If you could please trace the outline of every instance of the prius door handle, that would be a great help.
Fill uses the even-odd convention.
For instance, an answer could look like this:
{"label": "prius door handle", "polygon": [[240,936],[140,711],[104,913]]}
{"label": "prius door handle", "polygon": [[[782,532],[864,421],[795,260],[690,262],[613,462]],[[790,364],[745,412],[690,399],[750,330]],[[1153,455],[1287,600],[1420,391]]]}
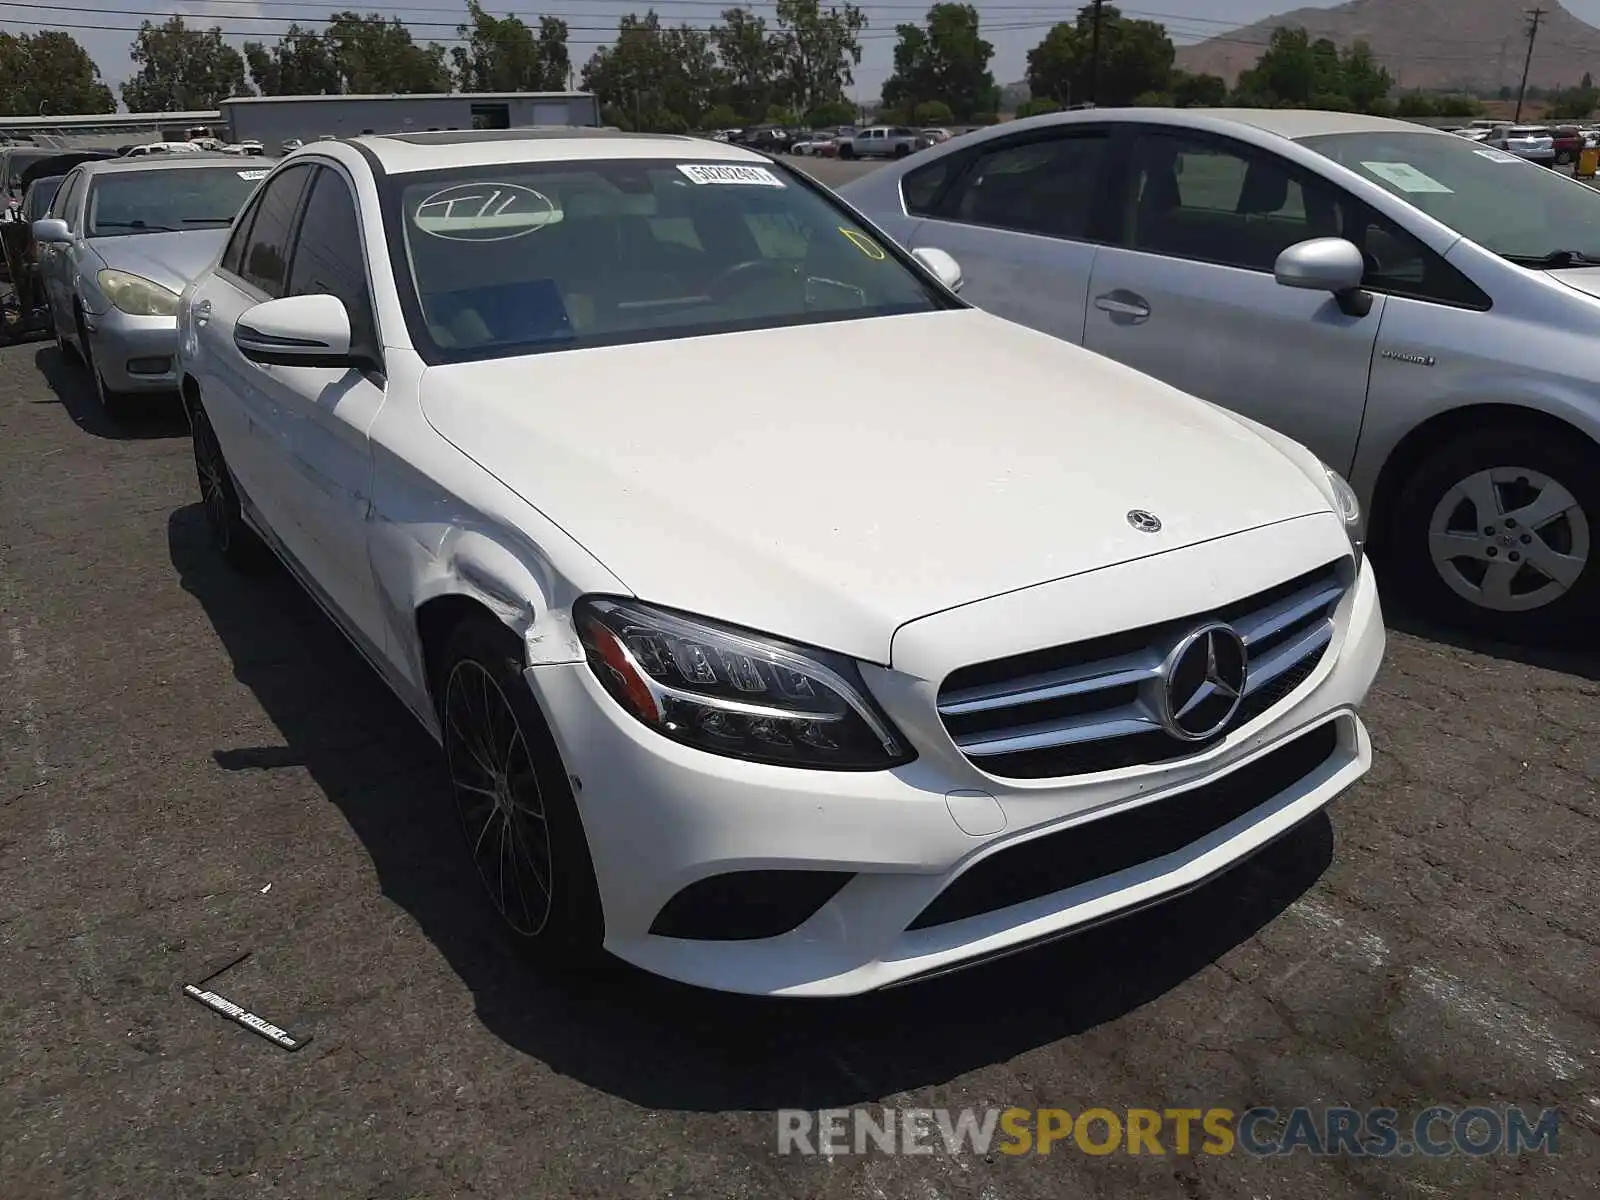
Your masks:
{"label": "prius door handle", "polygon": [[212,303],[208,300],[200,300],[194,304],[191,311],[195,325],[202,326],[208,322],[212,312]]}
{"label": "prius door handle", "polygon": [[1118,290],[1096,297],[1094,301],[1095,307],[1114,316],[1130,318],[1137,322],[1146,319],[1151,315],[1150,305],[1141,297],[1131,292]]}

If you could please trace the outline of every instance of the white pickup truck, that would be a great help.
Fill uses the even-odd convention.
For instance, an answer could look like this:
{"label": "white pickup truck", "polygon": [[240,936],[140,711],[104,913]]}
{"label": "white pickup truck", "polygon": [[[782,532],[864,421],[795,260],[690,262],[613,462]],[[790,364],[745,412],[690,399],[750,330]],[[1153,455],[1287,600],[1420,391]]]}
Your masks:
{"label": "white pickup truck", "polygon": [[898,126],[875,126],[859,131],[853,138],[841,140],[838,145],[838,157],[844,159],[878,157],[902,158],[932,145],[932,140],[914,128]]}

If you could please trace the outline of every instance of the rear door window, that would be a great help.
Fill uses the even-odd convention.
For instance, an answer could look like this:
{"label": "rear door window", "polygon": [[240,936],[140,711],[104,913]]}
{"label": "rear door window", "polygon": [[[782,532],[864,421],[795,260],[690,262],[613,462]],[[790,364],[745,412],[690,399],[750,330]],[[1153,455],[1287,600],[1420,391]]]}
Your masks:
{"label": "rear door window", "polygon": [[286,294],[288,239],[304,188],[312,173],[310,166],[298,164],[279,173],[268,182],[256,207],[256,215],[246,242],[240,277],[269,297],[278,298]]}

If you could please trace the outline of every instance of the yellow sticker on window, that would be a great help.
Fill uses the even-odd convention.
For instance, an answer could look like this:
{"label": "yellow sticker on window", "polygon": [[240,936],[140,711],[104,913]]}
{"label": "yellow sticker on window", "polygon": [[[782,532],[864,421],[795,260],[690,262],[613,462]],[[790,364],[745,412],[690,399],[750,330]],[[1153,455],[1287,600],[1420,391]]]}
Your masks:
{"label": "yellow sticker on window", "polygon": [[875,242],[860,232],[843,227],[839,227],[839,232],[854,245],[865,255],[875,261],[882,261],[887,257],[886,252]]}

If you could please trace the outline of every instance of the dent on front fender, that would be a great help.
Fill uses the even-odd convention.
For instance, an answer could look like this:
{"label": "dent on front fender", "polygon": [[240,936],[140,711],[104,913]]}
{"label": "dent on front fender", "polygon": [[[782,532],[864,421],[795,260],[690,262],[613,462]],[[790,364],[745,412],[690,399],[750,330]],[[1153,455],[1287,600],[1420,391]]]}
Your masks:
{"label": "dent on front fender", "polygon": [[379,516],[373,523],[369,547],[393,662],[421,696],[427,693],[427,673],[416,617],[423,606],[442,597],[457,596],[474,601],[499,620],[522,641],[529,665],[578,662],[585,657],[569,616],[573,596],[550,565],[533,552],[516,553],[486,533],[440,520],[399,522]]}

